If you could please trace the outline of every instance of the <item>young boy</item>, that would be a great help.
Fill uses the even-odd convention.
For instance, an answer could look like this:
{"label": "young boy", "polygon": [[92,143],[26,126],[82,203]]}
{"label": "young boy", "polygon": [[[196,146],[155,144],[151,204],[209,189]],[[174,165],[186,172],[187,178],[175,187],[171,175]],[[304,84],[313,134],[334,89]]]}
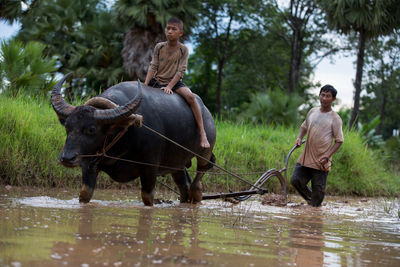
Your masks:
{"label": "young boy", "polygon": [[[332,102],[336,99],[337,91],[332,85],[326,85],[321,88],[319,95],[321,106],[313,108],[308,112],[306,119],[301,125],[298,137],[295,142],[295,146],[301,146],[303,137],[307,134],[307,138],[305,147],[294,169],[291,179],[291,183],[305,200],[310,205],[316,207],[320,206],[325,196],[325,189],[327,177],[331,166],[331,160],[332,156],[339,148],[343,142],[342,120],[338,114],[332,110]],[[311,190],[307,185],[311,179]],[[335,141],[334,145],[331,144]]]}
{"label": "young boy", "polygon": [[183,22],[177,18],[170,18],[165,29],[165,34],[168,41],[159,43],[155,46],[152,60],[149,67],[145,82],[145,84],[152,87],[159,88],[169,95],[175,92],[182,96],[190,106],[194,115],[197,124],[199,129],[200,139],[200,146],[203,148],[209,148],[210,146],[204,128],[202,116],[200,108],[195,98],[195,96],[187,86],[182,82],[182,78],[187,66],[188,50],[186,46],[178,41],[183,34]]}

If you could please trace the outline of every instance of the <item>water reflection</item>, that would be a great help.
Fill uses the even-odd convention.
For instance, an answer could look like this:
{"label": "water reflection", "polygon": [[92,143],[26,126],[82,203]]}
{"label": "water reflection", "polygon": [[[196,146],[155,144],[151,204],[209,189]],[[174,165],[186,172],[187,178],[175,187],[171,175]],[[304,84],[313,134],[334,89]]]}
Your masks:
{"label": "water reflection", "polygon": [[201,249],[198,244],[199,223],[198,207],[175,210],[170,210],[165,214],[154,208],[143,207],[121,211],[121,213],[111,213],[107,210],[99,210],[89,206],[84,206],[77,211],[79,215],[78,229],[74,243],[57,242],[51,249],[51,258],[60,264],[75,266],[83,264],[124,265],[146,266],[154,264],[175,264],[202,265],[208,263],[205,259],[207,250]]}
{"label": "water reflection", "polygon": [[291,217],[293,224],[288,230],[290,242],[290,252],[292,261],[298,266],[324,266],[324,253],[321,249],[324,247],[323,224],[323,215],[320,208],[306,207],[312,212],[307,217],[296,215]]}
{"label": "water reflection", "polygon": [[312,208],[304,205],[283,207],[262,206],[257,200],[235,205],[218,201],[212,201],[195,206],[175,203],[148,208],[134,201],[123,202],[115,200],[102,201],[98,200],[86,205],[80,205],[76,199],[69,199],[31,196],[15,197],[0,195],[0,266],[21,265],[26,266],[218,266],[397,266],[400,261],[400,223],[398,218],[384,212],[378,202],[362,203],[358,201],[342,204],[328,201],[328,206],[320,208]]}

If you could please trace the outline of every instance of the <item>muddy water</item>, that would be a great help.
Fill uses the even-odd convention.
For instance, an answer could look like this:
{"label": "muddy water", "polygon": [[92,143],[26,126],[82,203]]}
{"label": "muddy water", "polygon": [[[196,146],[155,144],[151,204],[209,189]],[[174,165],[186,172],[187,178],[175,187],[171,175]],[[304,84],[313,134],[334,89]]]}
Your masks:
{"label": "muddy water", "polygon": [[[144,207],[137,197],[139,192],[113,191],[97,191],[91,204],[79,205],[75,191],[65,191],[23,190],[14,188],[10,190],[0,189],[0,266],[206,266],[400,266],[400,238],[399,199],[353,199],[327,198],[326,205],[320,208],[313,208],[300,204],[301,199],[291,195],[292,203],[285,207],[261,205],[260,196],[236,205],[220,201],[205,201],[201,206],[181,205],[175,200],[171,203],[159,204],[152,208]],[[164,196],[166,200],[175,196]]]}

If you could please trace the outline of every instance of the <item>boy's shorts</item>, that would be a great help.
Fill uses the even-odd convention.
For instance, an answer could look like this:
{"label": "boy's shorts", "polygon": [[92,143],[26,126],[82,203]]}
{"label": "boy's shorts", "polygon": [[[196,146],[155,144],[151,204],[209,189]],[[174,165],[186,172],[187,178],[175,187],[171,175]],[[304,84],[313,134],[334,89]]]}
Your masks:
{"label": "boy's shorts", "polygon": [[[165,87],[169,84],[161,85],[159,84],[155,78],[152,78],[149,83],[148,86],[156,88],[160,88]],[[182,87],[187,87],[181,80],[179,81],[178,81],[172,89],[172,91],[176,91],[178,89]]]}

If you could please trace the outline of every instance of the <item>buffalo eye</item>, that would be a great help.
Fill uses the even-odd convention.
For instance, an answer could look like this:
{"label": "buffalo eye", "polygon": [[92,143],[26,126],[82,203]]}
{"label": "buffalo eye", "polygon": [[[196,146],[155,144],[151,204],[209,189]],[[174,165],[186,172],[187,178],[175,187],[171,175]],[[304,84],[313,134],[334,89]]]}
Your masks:
{"label": "buffalo eye", "polygon": [[90,126],[85,129],[85,134],[90,135],[94,135],[96,132],[96,127],[94,126]]}

